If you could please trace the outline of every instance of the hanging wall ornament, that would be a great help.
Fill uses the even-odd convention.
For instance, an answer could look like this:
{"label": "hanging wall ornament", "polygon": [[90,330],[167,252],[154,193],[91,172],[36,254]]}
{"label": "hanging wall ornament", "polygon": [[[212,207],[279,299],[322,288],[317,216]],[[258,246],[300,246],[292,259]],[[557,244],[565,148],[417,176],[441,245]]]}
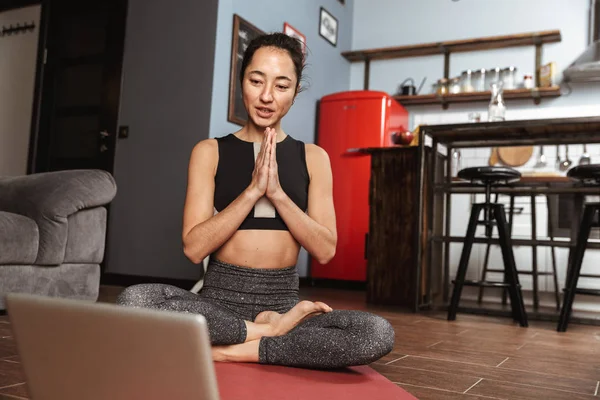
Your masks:
{"label": "hanging wall ornament", "polygon": [[36,26],[34,21],[30,23],[22,23],[24,24],[19,23],[6,25],[2,26],[0,30],[0,37],[15,35],[23,33],[32,32],[34,31]]}

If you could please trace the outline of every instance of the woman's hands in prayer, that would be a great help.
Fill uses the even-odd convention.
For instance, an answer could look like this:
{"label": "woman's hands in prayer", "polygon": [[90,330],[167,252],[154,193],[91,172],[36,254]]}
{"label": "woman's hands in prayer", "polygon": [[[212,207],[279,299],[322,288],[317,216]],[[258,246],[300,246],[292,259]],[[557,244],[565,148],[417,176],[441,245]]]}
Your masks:
{"label": "woman's hands in prayer", "polygon": [[265,133],[265,137],[267,138],[269,151],[268,180],[265,196],[271,200],[273,200],[284,193],[279,181],[277,160],[276,159],[277,132],[271,128],[266,128]]}

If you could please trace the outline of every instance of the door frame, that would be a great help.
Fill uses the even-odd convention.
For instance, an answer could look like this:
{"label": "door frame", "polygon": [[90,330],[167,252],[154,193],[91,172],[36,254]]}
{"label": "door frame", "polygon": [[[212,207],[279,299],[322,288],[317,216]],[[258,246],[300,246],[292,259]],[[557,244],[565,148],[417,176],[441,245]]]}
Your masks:
{"label": "door frame", "polygon": [[[32,113],[27,164],[27,174],[38,172],[40,154],[38,154],[38,149],[40,145],[40,127],[43,115],[42,112],[43,93],[46,86],[44,80],[46,73],[45,65],[46,63],[46,50],[49,39],[49,26],[52,9],[51,4],[53,0],[0,0],[0,12],[36,5],[40,5],[41,9],[38,36],[38,44],[34,85],[34,93],[32,105]],[[116,123],[114,127],[115,131],[111,133],[109,144],[112,148],[112,157],[109,163],[113,165],[109,172],[113,173],[116,148],[117,134],[120,108],[116,111],[116,115],[112,115],[115,119]],[[121,65],[118,71],[114,71],[119,75],[119,86],[122,86],[123,74],[123,67],[122,63],[124,55],[125,43],[123,42],[122,47],[118,48],[121,58]],[[125,0],[124,19],[127,22],[128,6],[128,1]],[[122,26],[123,32],[120,33],[125,36],[125,26]],[[119,87],[119,97],[120,97],[122,87]]]}

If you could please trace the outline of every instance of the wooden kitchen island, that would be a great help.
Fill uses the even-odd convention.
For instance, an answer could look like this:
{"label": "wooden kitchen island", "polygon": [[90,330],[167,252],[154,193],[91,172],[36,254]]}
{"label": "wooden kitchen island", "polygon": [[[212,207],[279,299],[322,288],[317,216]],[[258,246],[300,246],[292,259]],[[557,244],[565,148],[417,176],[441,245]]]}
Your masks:
{"label": "wooden kitchen island", "polygon": [[[370,212],[370,226],[367,256],[367,298],[370,303],[404,306],[416,311],[427,309],[446,309],[451,289],[449,271],[449,243],[463,242],[463,237],[450,237],[451,196],[455,193],[483,193],[483,188],[453,180],[451,174],[451,159],[445,156],[455,148],[494,147],[528,145],[587,144],[600,143],[600,117],[549,119],[420,126],[418,146],[413,147],[371,148],[357,151],[371,155]],[[493,193],[514,194],[520,196],[572,193],[580,205],[585,195],[600,195],[597,188],[581,187],[565,179],[525,178],[515,184],[494,189]],[[514,245],[570,247],[570,241],[543,240],[513,240]],[[557,316],[539,311],[529,316],[533,319],[552,320]],[[499,310],[490,314],[507,315],[507,310]],[[576,231],[578,221],[573,221],[572,236]],[[599,243],[589,243],[589,248],[600,248]],[[484,243],[484,238],[475,242]]]}
{"label": "wooden kitchen island", "polygon": [[[422,168],[427,174],[429,170],[426,164],[422,167],[423,159],[417,147],[394,146],[390,147],[356,149],[357,154],[371,154],[371,172],[369,202],[370,207],[369,232],[365,251],[367,259],[367,302],[374,304],[401,306],[415,311],[423,307],[422,294],[427,292],[429,278],[424,260],[425,240],[423,225],[427,224],[424,209],[425,203],[423,193],[427,193],[429,186],[423,184],[420,172]],[[441,167],[444,157],[438,153],[438,175],[442,172]],[[426,157],[431,157],[431,149],[427,147],[424,151]]]}

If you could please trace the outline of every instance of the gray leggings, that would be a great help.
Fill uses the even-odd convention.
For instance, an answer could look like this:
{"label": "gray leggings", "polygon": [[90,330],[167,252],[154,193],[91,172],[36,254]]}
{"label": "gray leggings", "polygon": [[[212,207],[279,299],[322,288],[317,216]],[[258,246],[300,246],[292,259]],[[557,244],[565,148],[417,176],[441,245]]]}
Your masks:
{"label": "gray leggings", "polygon": [[[161,284],[139,284],[127,288],[116,298],[119,305],[201,314],[206,318],[212,345],[226,345],[244,343],[246,339],[246,321],[253,321],[260,312],[268,310],[284,314],[299,302],[298,294],[299,280],[295,267],[279,269],[260,269],[241,267],[214,260],[209,264],[201,291],[197,294],[173,286]],[[306,319],[285,335],[273,337],[261,337],[259,347],[259,363],[272,364],[307,368],[326,369],[368,364],[388,354],[393,348],[395,336],[393,328],[387,320],[368,312],[347,310],[336,310]]]}

